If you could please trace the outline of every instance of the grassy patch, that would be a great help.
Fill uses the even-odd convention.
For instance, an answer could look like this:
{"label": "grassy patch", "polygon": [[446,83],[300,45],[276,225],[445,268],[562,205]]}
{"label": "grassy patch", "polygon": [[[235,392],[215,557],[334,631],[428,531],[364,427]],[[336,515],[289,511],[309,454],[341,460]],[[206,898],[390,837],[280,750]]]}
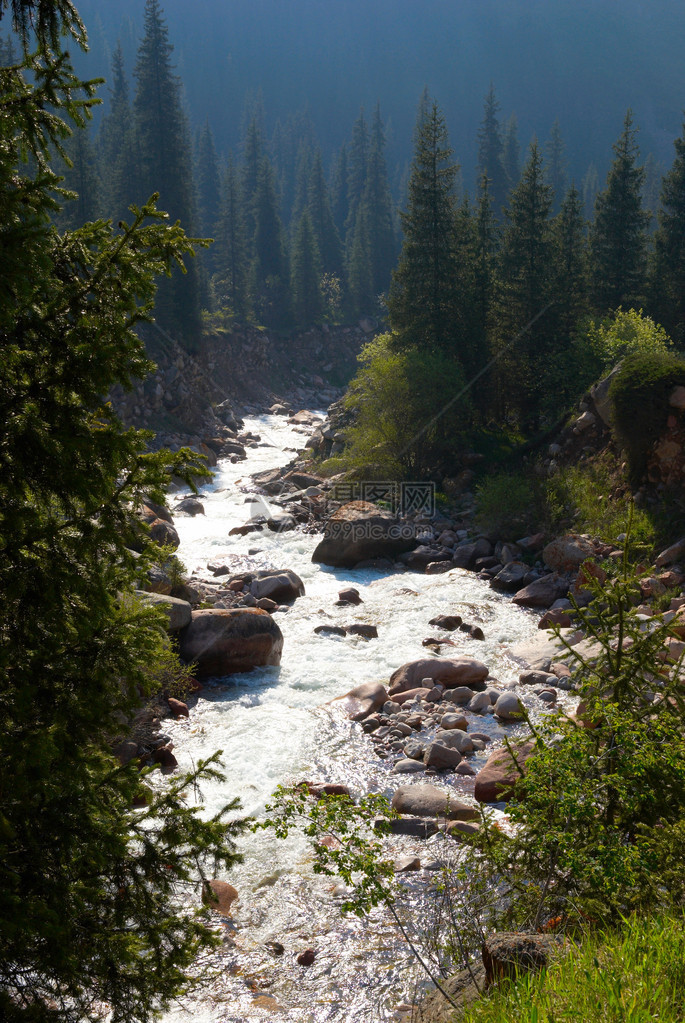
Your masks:
{"label": "grassy patch", "polygon": [[664,917],[633,917],[617,931],[589,936],[575,945],[543,974],[522,976],[517,982],[502,985],[468,1009],[463,1016],[463,1023],[564,1023],[644,1023],[651,1020],[672,1023],[685,1020],[685,935],[684,920],[681,914]]}

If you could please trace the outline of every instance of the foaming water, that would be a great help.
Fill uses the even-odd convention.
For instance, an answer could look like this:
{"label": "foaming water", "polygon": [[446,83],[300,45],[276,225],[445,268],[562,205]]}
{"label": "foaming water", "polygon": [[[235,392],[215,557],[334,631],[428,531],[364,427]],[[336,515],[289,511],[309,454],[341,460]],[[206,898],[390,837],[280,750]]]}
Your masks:
{"label": "foaming water", "polygon": [[[246,428],[260,435],[265,446],[248,450],[248,462],[220,464],[214,482],[201,490],[206,515],[175,520],[181,543],[178,553],[189,571],[206,575],[207,562],[222,561],[236,569],[291,568],[302,578],[307,592],[286,612],[275,615],[285,638],[281,665],[213,681],[199,694],[189,720],[168,723],[180,768],[187,769],[220,748],[226,780],[202,786],[205,812],[214,812],[237,795],[245,814],[260,817],[276,785],[307,779],[347,783],[356,795],[376,790],[388,794],[408,779],[390,775],[390,765],[377,758],[359,726],[346,721],[330,702],[363,682],[386,679],[402,663],[429,655],[420,642],[434,631],[427,622],[439,613],[457,613],[483,629],[486,641],[475,641],[460,632],[450,634],[455,645],[446,656],[465,654],[481,659],[503,685],[513,685],[520,669],[508,654],[509,647],[536,634],[537,620],[471,574],[457,569],[436,577],[407,572],[334,570],[314,565],[310,559],[319,537],[295,531],[277,534],[267,531],[229,538],[229,530],[248,521],[255,496],[249,474],[288,462],[304,435],[274,415],[246,419]],[[231,872],[230,881],[241,892],[234,927],[227,931],[225,948],[207,958],[217,974],[208,991],[167,1015],[168,1023],[244,1023],[273,1016],[295,1023],[397,1020],[395,1005],[413,995],[418,978],[406,945],[382,909],[365,921],[340,916],[340,885],[313,874],[310,851],[301,836],[279,841],[264,831],[240,841],[246,861]],[[319,636],[313,630],[319,624],[348,625],[356,621],[377,625],[378,639]],[[399,847],[430,859],[444,839],[440,835],[426,843],[394,839],[394,855]],[[517,730],[500,726],[492,716],[474,717],[472,730],[487,731],[496,740]],[[335,608],[338,591],[348,584],[359,588],[363,603],[357,607]],[[417,908],[432,884],[424,870],[408,883]],[[318,950],[313,967],[297,966],[296,954],[308,947]],[[430,779],[459,790],[469,799],[470,779]],[[268,941],[280,941],[285,953],[275,957],[264,948]],[[536,698],[524,690],[519,695],[532,709],[540,710]],[[470,761],[476,770],[488,754],[483,752]]]}

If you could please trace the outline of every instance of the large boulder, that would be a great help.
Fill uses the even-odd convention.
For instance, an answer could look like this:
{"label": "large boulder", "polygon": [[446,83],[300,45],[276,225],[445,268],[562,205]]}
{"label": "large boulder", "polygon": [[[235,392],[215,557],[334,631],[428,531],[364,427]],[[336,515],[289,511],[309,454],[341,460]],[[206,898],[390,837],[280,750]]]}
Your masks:
{"label": "large boulder", "polygon": [[466,657],[458,657],[453,659],[431,658],[406,663],[395,671],[390,677],[389,692],[391,696],[413,689],[420,688],[423,680],[428,678],[446,688],[453,688],[459,686],[467,686],[475,690],[482,690],[489,671],[486,665],[477,659]]}
{"label": "large boulder", "polygon": [[450,820],[471,820],[479,816],[476,808],[459,800],[456,796],[429,783],[401,785],[396,791],[392,800],[392,807],[397,813],[410,815],[414,817],[443,818]]}
{"label": "large boulder", "polygon": [[356,687],[345,695],[332,702],[341,702],[344,710],[352,721],[362,721],[373,712],[382,708],[388,699],[388,694],[385,688],[381,683],[369,682]]}
{"label": "large boulder", "polygon": [[169,620],[168,627],[169,631],[177,631],[190,624],[192,617],[192,607],[187,601],[170,596],[152,592],[136,591],[136,596],[145,604],[158,607],[166,613]]}
{"label": "large boulder", "polygon": [[215,609],[192,611],[192,620],[180,634],[180,654],[183,660],[196,663],[198,676],[204,678],[248,671],[255,667],[280,664],[283,642],[282,633],[275,621],[267,612],[256,608],[242,608],[233,610]]}
{"label": "large boulder", "polygon": [[165,520],[157,518],[149,526],[151,540],[158,544],[176,549],[180,546],[180,539],[174,526]]}
{"label": "large boulder", "polygon": [[418,546],[412,525],[396,520],[393,516],[371,503],[363,501],[353,501],[344,505],[331,515],[324,526],[324,536],[312,555],[312,562],[337,567],[352,568],[360,562],[383,557],[393,558]]}
{"label": "large boulder", "polygon": [[524,563],[517,561],[511,561],[502,568],[491,580],[491,586],[495,589],[506,592],[516,592],[524,585],[524,581],[526,577],[531,571],[529,566]]}
{"label": "large boulder", "polygon": [[571,534],[554,540],[543,549],[542,556],[544,561],[553,571],[562,573],[572,571],[577,571],[585,560],[595,555],[595,546],[589,538],[581,535]]}
{"label": "large boulder", "polygon": [[514,594],[512,602],[520,606],[535,608],[549,608],[559,598],[565,596],[568,591],[568,581],[562,578],[556,573],[550,573],[534,581]]}
{"label": "large boulder", "polygon": [[262,570],[254,573],[250,587],[250,591],[256,599],[269,598],[279,603],[289,603],[305,593],[305,587],[299,576],[291,570]]}
{"label": "large boulder", "polygon": [[513,793],[516,783],[521,779],[521,773],[517,767],[517,762],[525,775],[525,763],[533,753],[535,748],[533,742],[526,742],[513,747],[515,755],[516,763],[507,748],[496,750],[488,759],[485,765],[475,778],[474,795],[479,802],[487,803],[508,800]]}

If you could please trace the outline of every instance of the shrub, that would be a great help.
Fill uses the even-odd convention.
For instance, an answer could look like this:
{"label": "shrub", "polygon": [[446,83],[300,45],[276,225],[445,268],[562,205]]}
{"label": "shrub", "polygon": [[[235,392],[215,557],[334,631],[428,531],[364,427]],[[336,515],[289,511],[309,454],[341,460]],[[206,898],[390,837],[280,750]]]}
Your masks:
{"label": "shrub", "polygon": [[626,452],[632,484],[637,484],[645,473],[649,451],[664,430],[669,412],[668,399],[674,386],[685,384],[685,360],[667,351],[639,351],[627,356],[610,389],[613,426],[617,439]]}
{"label": "shrub", "polygon": [[618,309],[613,315],[598,323],[592,323],[587,332],[585,346],[596,366],[598,375],[612,369],[622,358],[635,353],[652,354],[663,354],[673,349],[672,344],[664,329],[650,318],[643,315],[642,311]]}

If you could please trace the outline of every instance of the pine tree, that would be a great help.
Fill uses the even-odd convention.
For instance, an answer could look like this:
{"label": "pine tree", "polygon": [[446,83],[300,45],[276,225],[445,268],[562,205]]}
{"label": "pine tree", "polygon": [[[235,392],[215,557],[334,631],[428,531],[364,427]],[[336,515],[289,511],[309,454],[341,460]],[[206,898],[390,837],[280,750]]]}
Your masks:
{"label": "pine tree", "polygon": [[673,164],[663,179],[661,195],[661,208],[658,215],[658,227],[655,237],[655,248],[651,274],[650,287],[651,304],[654,314],[681,348],[685,345],[685,122],[681,136],[674,141],[675,157]]}
{"label": "pine tree", "polygon": [[393,225],[393,212],[385,158],[385,134],[380,112],[380,105],[376,106],[371,131],[366,181],[362,202],[365,208],[369,235],[371,277],[369,286],[371,294],[377,296],[387,291],[396,258],[396,249]]}
{"label": "pine tree", "polygon": [[457,275],[455,244],[455,208],[454,187],[456,172],[443,115],[434,102],[430,112],[417,127],[415,152],[409,184],[407,209],[401,215],[404,239],[398,266],[393,275],[388,304],[391,325],[399,347],[450,353],[456,357],[456,333],[459,299],[455,286]]}
{"label": "pine tree", "polygon": [[518,183],[521,174],[520,159],[520,147],[518,137],[518,124],[516,116],[513,112],[506,124],[503,137],[502,161],[507,181],[508,192]]}
{"label": "pine tree", "polygon": [[539,424],[546,380],[554,354],[554,332],[548,307],[552,299],[552,238],[549,218],[552,204],[551,187],[545,183],[542,161],[538,145],[534,140],[519,184],[512,192],[502,239],[496,307],[494,311],[494,351],[498,358],[498,374],[500,381],[500,400],[502,408],[514,412],[520,425],[527,431],[536,430]]}
{"label": "pine tree", "polygon": [[595,217],[590,234],[590,244],[593,287],[593,302],[600,316],[621,306],[640,306],[644,300],[646,257],[646,229],[649,216],[642,208],[642,188],[644,180],[644,170],[636,164],[639,153],[636,139],[637,131],[633,126],[632,111],[626,113],[622,134],[614,145],[615,158],[608,174],[605,188],[597,197],[595,205]]}
{"label": "pine tree", "polygon": [[308,207],[309,187],[312,169],[313,153],[309,145],[304,142],[300,144],[298,151],[295,188],[292,206],[292,234],[293,238],[299,228],[301,217]]}
{"label": "pine tree", "polygon": [[129,205],[145,200],[138,162],[138,152],[122,48],[119,42],[113,56],[111,85],[108,111],[102,120],[98,137],[103,193],[107,213],[117,223],[127,217]]}
{"label": "pine tree", "polygon": [[[171,56],[173,50],[159,0],[146,0],[144,16],[145,33],[139,48],[134,74],[137,84],[134,108],[140,156],[142,186],[146,196],[159,192],[161,208],[167,211],[172,221],[178,221],[190,233],[194,232],[196,218],[189,132],[180,97],[180,81],[173,72]],[[191,350],[197,348],[200,331],[200,290],[196,265],[190,260],[183,275],[176,272],[171,280],[161,281],[155,315],[167,330],[179,332],[185,345]]]}
{"label": "pine tree", "polygon": [[658,214],[660,206],[660,197],[665,168],[650,152],[645,162],[644,169],[645,175],[643,189],[643,204],[649,215],[648,228],[648,233],[653,234],[658,224]]}
{"label": "pine tree", "polygon": [[554,193],[553,215],[559,212],[567,190],[566,162],[564,156],[565,147],[561,133],[558,119],[553,123],[546,149],[547,165],[547,181]]}
{"label": "pine tree", "polygon": [[301,327],[307,327],[320,320],[323,309],[321,286],[322,264],[319,250],[308,212],[306,210],[302,213],[294,238],[291,259],[291,286],[293,314],[295,325]]}
{"label": "pine tree", "polygon": [[215,256],[216,273],[213,282],[215,305],[239,319],[245,319],[248,314],[247,288],[248,282],[248,246],[245,226],[244,207],[239,178],[231,158],[229,160],[222,179],[220,208],[216,227]]}
{"label": "pine tree", "polygon": [[[499,232],[492,211],[492,202],[486,174],[479,180],[478,201],[473,228],[473,269],[472,334],[474,348],[480,353],[478,370],[482,369],[489,356],[490,322],[496,282],[496,266]],[[472,399],[483,416],[493,403],[492,372],[480,377],[472,393]],[[469,375],[469,379],[473,379],[473,370]]]}
{"label": "pine tree", "polygon": [[489,180],[495,219],[500,221],[502,214],[502,208],[506,205],[509,189],[503,162],[503,145],[498,116],[499,105],[495,96],[494,88],[492,84],[485,101],[484,116],[478,136],[479,145],[478,158],[478,177],[486,174]]}

